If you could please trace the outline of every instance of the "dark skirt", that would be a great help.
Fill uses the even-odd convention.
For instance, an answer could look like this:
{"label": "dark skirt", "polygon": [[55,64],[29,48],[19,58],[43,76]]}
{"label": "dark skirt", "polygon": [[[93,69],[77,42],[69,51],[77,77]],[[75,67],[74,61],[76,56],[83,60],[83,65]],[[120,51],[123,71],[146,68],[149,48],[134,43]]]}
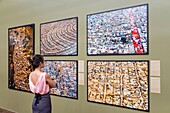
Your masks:
{"label": "dark skirt", "polygon": [[32,105],[32,113],[51,113],[51,100],[49,92],[48,94],[42,94],[44,95],[36,94],[35,95]]}

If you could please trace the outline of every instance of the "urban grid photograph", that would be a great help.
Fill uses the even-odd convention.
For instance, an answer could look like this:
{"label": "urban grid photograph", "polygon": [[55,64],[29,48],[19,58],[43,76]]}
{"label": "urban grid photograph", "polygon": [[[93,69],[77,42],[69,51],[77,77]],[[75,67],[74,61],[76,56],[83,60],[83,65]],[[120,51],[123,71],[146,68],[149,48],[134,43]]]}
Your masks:
{"label": "urban grid photograph", "polygon": [[51,89],[51,94],[52,94],[65,97],[74,98],[78,98],[78,91],[77,93],[78,88],[77,85],[78,87],[78,82],[77,75],[78,77],[77,68],[77,62],[75,61],[47,61],[46,59],[45,64],[43,71],[47,73],[48,73],[48,74],[52,80],[56,83],[56,87]]}
{"label": "urban grid photograph", "polygon": [[88,51],[88,55],[102,55],[115,54],[113,55],[120,54],[148,54],[148,12],[147,5],[141,5],[143,6],[138,6],[127,8],[99,13],[87,15],[87,41],[88,45],[87,49]]}
{"label": "urban grid photograph", "polygon": [[149,66],[148,61],[88,61],[88,101],[102,103],[107,104],[124,107],[148,111],[149,99],[148,95],[149,82],[148,77],[149,79],[149,69],[148,71]]}

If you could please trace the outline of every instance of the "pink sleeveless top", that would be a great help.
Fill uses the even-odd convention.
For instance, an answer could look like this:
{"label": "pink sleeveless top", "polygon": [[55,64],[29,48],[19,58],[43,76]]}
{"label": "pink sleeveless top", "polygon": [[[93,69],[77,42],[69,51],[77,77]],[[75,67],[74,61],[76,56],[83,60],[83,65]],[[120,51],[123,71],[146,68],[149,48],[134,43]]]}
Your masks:
{"label": "pink sleeveless top", "polygon": [[31,78],[32,75],[30,73],[29,80],[29,85],[30,89],[33,93],[40,94],[47,94],[48,93],[50,89],[48,84],[46,82],[46,76],[45,78],[46,73],[41,73],[38,79],[38,80],[35,85],[32,83]]}

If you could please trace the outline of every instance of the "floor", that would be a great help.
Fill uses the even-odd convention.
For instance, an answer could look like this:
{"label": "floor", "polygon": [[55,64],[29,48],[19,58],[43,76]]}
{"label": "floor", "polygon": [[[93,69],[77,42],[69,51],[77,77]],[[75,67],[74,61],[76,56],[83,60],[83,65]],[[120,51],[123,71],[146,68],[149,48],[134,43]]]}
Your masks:
{"label": "floor", "polygon": [[0,113],[16,113],[14,112],[13,112],[0,108]]}

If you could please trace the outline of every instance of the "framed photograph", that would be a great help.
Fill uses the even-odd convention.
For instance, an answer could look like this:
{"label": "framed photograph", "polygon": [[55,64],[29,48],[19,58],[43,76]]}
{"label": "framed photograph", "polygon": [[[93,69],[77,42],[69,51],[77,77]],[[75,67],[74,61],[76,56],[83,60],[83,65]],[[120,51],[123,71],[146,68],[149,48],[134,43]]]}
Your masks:
{"label": "framed photograph", "polygon": [[45,56],[77,56],[78,54],[78,17],[74,17],[72,18],[71,18],[55,21],[45,23],[41,23],[40,26],[40,53]]}
{"label": "framed photograph", "polygon": [[88,89],[87,94],[87,101],[92,102],[104,104],[116,106],[127,108],[144,111],[149,112],[150,107],[148,106],[150,105],[149,98],[150,93],[149,90],[149,61],[147,60],[138,60],[130,61],[132,60],[126,61],[115,61],[103,60],[99,61],[95,60],[91,60],[87,61],[87,76],[88,74],[87,81],[87,85]]}
{"label": "framed photograph", "polygon": [[129,7],[114,10],[108,11],[92,14],[87,15],[87,54],[88,56],[97,55],[145,55],[149,54],[149,43],[148,22],[148,4],[143,4],[141,5],[140,5]]}
{"label": "framed photograph", "polygon": [[29,24],[31,25],[26,25],[10,28],[8,30],[8,87],[11,89],[21,90],[26,91],[30,91],[28,81],[29,83],[29,75],[31,72],[32,71],[30,61],[32,58],[34,54],[34,42],[35,38],[34,34],[35,26],[34,24]]}
{"label": "framed photograph", "polygon": [[57,60],[45,60],[45,65],[43,71],[47,73],[56,84],[56,87],[51,90],[51,94],[54,95],[75,99],[78,99],[78,61],[74,60],[63,60],[65,61]]}

